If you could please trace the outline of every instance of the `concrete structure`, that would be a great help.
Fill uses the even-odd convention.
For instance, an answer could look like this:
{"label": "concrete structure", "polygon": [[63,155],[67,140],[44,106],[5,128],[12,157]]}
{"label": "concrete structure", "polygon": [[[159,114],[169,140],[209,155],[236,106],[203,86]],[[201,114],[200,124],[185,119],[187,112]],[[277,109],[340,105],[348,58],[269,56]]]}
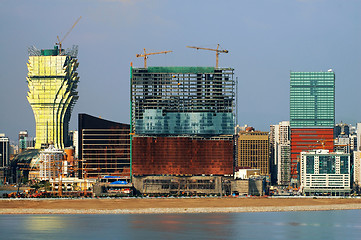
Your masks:
{"label": "concrete structure", "polygon": [[139,194],[156,195],[222,195],[227,195],[231,194],[231,178],[227,177],[217,176],[137,176],[133,178],[133,183]]}
{"label": "concrete structure", "polygon": [[236,167],[243,168],[253,168],[260,169],[260,174],[264,176],[270,176],[269,147],[269,136],[268,132],[259,132],[239,132],[237,142],[237,156]]}
{"label": "concrete structure", "polygon": [[357,151],[357,135],[358,134],[354,133],[350,135],[349,134],[350,144],[350,150],[351,152],[356,151]]}
{"label": "concrete structure", "polygon": [[337,152],[331,153],[327,150],[312,150],[314,151],[302,152],[301,155],[300,173],[301,187],[304,194],[309,195],[317,194],[338,195],[349,195],[351,190],[350,156],[351,155]]}
{"label": "concrete structure", "polygon": [[361,151],[361,123],[357,123],[357,131],[356,129],[357,137],[357,147],[356,151]]}
{"label": "concrete structure", "polygon": [[290,121],[283,121],[276,125],[270,125],[270,139],[271,165],[271,169],[272,179],[275,179],[278,185],[289,185],[291,177],[290,173],[291,171],[291,166],[290,143]]}
{"label": "concrete structure", "polygon": [[72,147],[75,149],[74,156],[75,159],[78,159],[79,153],[79,144],[78,139],[79,139],[78,135],[78,131],[70,131],[69,133],[70,137],[70,140],[72,144]]}
{"label": "concrete structure", "polygon": [[131,131],[137,135],[214,135],[233,135],[235,120],[235,81],[233,78],[233,73],[234,69],[228,68],[200,67],[149,67],[147,68],[131,68]]}
{"label": "concrete structure", "polygon": [[328,72],[290,72],[290,116],[291,138],[291,183],[298,186],[298,165],[299,161],[298,157],[300,152],[312,149],[322,148],[333,151],[333,131],[335,120],[335,75],[331,68]]}
{"label": "concrete structure", "polygon": [[137,68],[131,67],[131,114],[132,154],[132,170],[134,176],[175,175],[233,175],[233,137],[235,121],[235,81],[233,77],[234,69],[228,68],[200,67],[159,67]]}
{"label": "concrete structure", "polygon": [[361,187],[361,151],[354,151],[353,154],[353,163],[354,167],[353,180],[355,185],[358,186],[359,190]]}
{"label": "concrete structure", "polygon": [[39,176],[40,180],[43,180],[48,181],[51,179],[59,178],[61,174],[62,175],[66,175],[67,173],[67,164],[65,160],[64,162],[64,152],[61,150],[57,149],[52,145],[51,144],[48,148],[40,152]]}
{"label": "concrete structure", "polygon": [[29,48],[28,71],[27,81],[29,90],[27,98],[33,110],[36,124],[36,141],[35,148],[39,149],[52,143],[57,148],[62,149],[68,145],[68,125],[70,120],[72,109],[78,98],[78,93],[76,90],[79,79],[77,71],[78,63],[76,58],[77,52],[77,48],[60,52],[58,48],[54,46],[54,49],[38,50],[34,48]]}
{"label": "concrete structure", "polygon": [[248,179],[252,176],[260,176],[260,169],[239,169],[235,171],[234,175],[234,179]]}
{"label": "concrete structure", "polygon": [[348,135],[344,134],[345,135],[340,135],[335,139],[334,146],[334,151],[337,152],[342,152],[350,154],[351,149],[350,148],[350,139]]}
{"label": "concrete structure", "polygon": [[94,179],[83,179],[71,177],[62,177],[61,179],[57,178],[53,179],[50,179],[49,182],[51,184],[53,192],[54,191],[58,191],[60,182],[62,183],[62,187],[63,195],[67,195],[66,192],[69,191],[82,191],[91,190],[94,185],[97,181]]}

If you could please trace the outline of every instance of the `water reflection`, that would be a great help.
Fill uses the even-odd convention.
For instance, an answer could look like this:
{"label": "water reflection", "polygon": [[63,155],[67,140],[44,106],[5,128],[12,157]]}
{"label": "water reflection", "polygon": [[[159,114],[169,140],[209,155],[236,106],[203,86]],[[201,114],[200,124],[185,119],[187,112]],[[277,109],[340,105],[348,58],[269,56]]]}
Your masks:
{"label": "water reflection", "polygon": [[64,221],[64,218],[60,215],[29,215],[29,217],[25,219],[24,224],[24,228],[31,231],[42,232],[47,231],[56,232],[68,227],[66,221]]}
{"label": "water reflection", "polygon": [[218,237],[222,239],[232,233],[230,226],[233,225],[232,221],[227,214],[166,214],[162,215],[133,215],[132,218],[131,225],[132,229],[136,230],[140,229],[144,231],[170,233],[181,236],[185,234],[192,234],[192,236],[212,236],[213,238]]}
{"label": "water reflection", "polygon": [[156,214],[134,215],[0,215],[0,239],[85,239],[89,240],[96,239],[201,239],[305,239],[358,239],[361,234],[361,210],[352,210],[348,211],[292,212],[249,213],[201,214]]}

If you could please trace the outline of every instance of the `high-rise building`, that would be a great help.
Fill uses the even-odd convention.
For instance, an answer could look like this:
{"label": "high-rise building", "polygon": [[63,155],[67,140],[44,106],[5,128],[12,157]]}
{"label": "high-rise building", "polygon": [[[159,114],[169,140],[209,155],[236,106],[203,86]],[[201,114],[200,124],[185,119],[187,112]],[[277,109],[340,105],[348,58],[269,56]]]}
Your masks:
{"label": "high-rise building", "polygon": [[126,181],[130,180],[131,169],[130,154],[130,125],[110,121],[85,114],[79,114],[78,119],[78,125],[79,135],[78,133],[79,158],[81,161],[80,170],[82,170],[80,177],[92,178],[95,179],[107,176],[119,177]]}
{"label": "high-rise building", "polygon": [[35,148],[38,149],[51,143],[57,148],[62,149],[68,145],[68,125],[70,120],[72,109],[78,98],[78,93],[76,90],[79,79],[78,74],[76,71],[78,66],[77,58],[77,45],[70,49],[59,51],[57,46],[52,49],[39,50],[34,47],[29,48],[28,73],[27,80],[29,89],[27,98],[33,110],[36,124],[36,141]]}
{"label": "high-rise building", "polygon": [[236,167],[241,168],[247,168],[258,169],[260,170],[260,174],[265,176],[270,174],[269,149],[269,132],[261,132],[255,131],[249,132],[239,132],[237,142],[237,158]]}
{"label": "high-rise building", "polygon": [[353,180],[355,185],[360,189],[361,187],[361,151],[354,151],[353,154],[353,163],[354,171],[353,175],[354,179]]}
{"label": "high-rise building", "polygon": [[300,156],[300,152],[315,149],[326,149],[333,152],[333,131],[335,120],[335,75],[331,69],[326,72],[290,72],[290,116],[291,138],[291,184],[298,184]]}
{"label": "high-rise building", "polygon": [[235,81],[233,77],[234,69],[228,68],[200,67],[150,67],[146,68],[131,68],[131,124],[132,142],[132,163],[133,175],[139,176],[145,175],[233,175],[233,137],[235,122]]}
{"label": "high-rise building", "polygon": [[[272,158],[271,167],[273,170],[271,173],[276,176],[277,184],[280,185],[289,185],[290,183],[291,162],[290,155],[290,121],[283,121],[276,125],[271,125],[270,128],[271,129],[270,134],[270,145]],[[273,175],[272,178],[276,178]]]}

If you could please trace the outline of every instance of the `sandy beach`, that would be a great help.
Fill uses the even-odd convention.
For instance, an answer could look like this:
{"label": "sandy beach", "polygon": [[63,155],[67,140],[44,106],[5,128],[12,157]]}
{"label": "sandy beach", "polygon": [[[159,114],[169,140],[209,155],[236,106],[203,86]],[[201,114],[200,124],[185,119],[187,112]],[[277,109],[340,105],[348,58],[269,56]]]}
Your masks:
{"label": "sandy beach", "polygon": [[361,198],[142,198],[130,198],[128,199],[0,199],[0,214],[155,214],[178,213],[215,213],[220,212],[224,213],[231,212],[261,212],[284,211],[308,211],[331,210],[338,210],[361,209]]}

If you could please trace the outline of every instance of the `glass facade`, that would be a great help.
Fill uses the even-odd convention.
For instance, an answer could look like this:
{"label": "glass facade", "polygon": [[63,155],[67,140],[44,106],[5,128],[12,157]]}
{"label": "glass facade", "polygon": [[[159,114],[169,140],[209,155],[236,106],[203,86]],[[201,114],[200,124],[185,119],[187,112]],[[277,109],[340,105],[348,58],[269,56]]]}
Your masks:
{"label": "glass facade", "polygon": [[314,156],[307,156],[306,159],[306,173],[309,174],[314,174]]}
{"label": "glass facade", "polygon": [[290,72],[290,124],[292,128],[313,127],[334,127],[335,117],[335,73],[331,71],[329,72]]}
{"label": "glass facade", "polygon": [[216,135],[223,134],[232,135],[234,130],[233,123],[233,113],[210,113],[212,112],[198,113],[179,113],[173,112],[165,113],[160,109],[146,109],[143,114],[143,119],[136,119],[136,128],[138,133],[148,134],[152,135],[157,134],[173,135],[174,134],[187,134],[191,135],[204,134]]}
{"label": "glass facade", "polygon": [[336,164],[335,157],[335,156],[319,156],[319,174],[334,174],[336,173],[336,169],[335,162]]}
{"label": "glass facade", "polygon": [[348,156],[340,156],[340,174],[349,174],[349,169],[348,171],[349,162],[348,164],[349,158]]}

